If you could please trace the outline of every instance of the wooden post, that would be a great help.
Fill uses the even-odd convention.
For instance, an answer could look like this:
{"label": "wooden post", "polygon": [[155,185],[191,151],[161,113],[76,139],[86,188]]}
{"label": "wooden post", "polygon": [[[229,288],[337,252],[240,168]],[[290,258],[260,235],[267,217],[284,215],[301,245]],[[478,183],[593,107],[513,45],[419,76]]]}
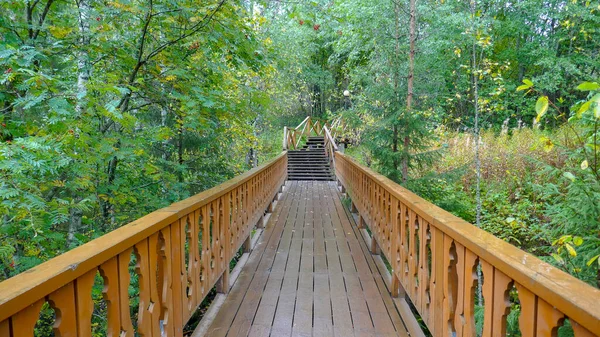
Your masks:
{"label": "wooden post", "polygon": [[371,235],[371,241],[370,248],[371,254],[375,255],[379,255],[380,254],[380,250],[376,240],[374,236],[375,235]]}
{"label": "wooden post", "polygon": [[262,228],[260,229],[264,228],[265,224],[264,223],[264,213],[259,219],[256,225],[257,228]]}
{"label": "wooden post", "polygon": [[359,219],[358,228],[360,229],[365,228],[365,222],[363,217],[359,214]]}
{"label": "wooden post", "polygon": [[227,263],[225,271],[223,273],[218,280],[216,284],[216,289],[217,293],[221,293],[226,294],[229,292],[229,263]]}
{"label": "wooden post", "polygon": [[273,211],[273,206],[274,200],[270,202],[267,208],[267,213],[272,213]]}
{"label": "wooden post", "polygon": [[346,193],[346,189],[343,184],[342,186],[341,184],[341,193],[344,194]]}
{"label": "wooden post", "polygon": [[351,202],[351,213],[358,213],[358,211],[354,202]]}
{"label": "wooden post", "polygon": [[405,295],[405,291],[401,284],[395,272],[397,271],[393,270],[392,271],[392,279],[390,292],[392,297],[404,297]]}
{"label": "wooden post", "polygon": [[250,234],[246,239],[242,245],[243,252],[246,253],[250,253],[252,249],[252,239]]}

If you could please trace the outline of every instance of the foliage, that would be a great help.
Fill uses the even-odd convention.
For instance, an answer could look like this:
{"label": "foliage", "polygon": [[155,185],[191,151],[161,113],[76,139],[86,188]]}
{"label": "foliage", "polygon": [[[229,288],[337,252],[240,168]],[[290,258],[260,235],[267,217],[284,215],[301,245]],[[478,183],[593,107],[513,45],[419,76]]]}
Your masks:
{"label": "foliage", "polygon": [[262,34],[266,21],[242,2],[210,1],[200,4],[194,1],[139,1],[135,2],[82,0],[77,2],[35,1],[4,2],[0,16],[0,81],[2,106],[0,112],[0,268],[0,281],[156,209],[203,190],[247,169],[244,156],[256,139],[252,125],[259,115],[266,124],[272,117],[266,110],[273,82],[273,63],[264,56],[271,44]]}

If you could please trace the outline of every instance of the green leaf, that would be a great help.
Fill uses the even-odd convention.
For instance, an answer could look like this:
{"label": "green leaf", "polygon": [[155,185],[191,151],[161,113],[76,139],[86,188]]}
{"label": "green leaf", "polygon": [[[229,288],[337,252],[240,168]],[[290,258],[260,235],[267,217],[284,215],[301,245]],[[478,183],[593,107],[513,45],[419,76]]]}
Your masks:
{"label": "green leaf", "polygon": [[581,106],[577,112],[577,117],[581,117],[581,115],[589,109],[592,103],[592,101],[589,101],[585,103],[581,105]]}
{"label": "green leaf", "polygon": [[534,84],[531,80],[527,79],[523,79],[523,81],[522,82],[530,87],[532,87]]}
{"label": "green leaf", "polygon": [[564,171],[563,176],[566,178],[572,181],[575,181],[576,178],[575,177],[571,172],[565,172]]}
{"label": "green leaf", "polygon": [[549,103],[548,97],[546,96],[542,96],[537,100],[535,109],[537,114],[536,120],[539,122],[539,121],[544,115],[547,111]]}
{"label": "green leaf", "polygon": [[599,84],[596,82],[584,82],[577,86],[577,88],[578,90],[583,91],[592,91],[600,89],[600,84]]}
{"label": "green leaf", "polygon": [[564,260],[559,255],[555,253],[552,253],[551,256],[559,263],[564,264]]}

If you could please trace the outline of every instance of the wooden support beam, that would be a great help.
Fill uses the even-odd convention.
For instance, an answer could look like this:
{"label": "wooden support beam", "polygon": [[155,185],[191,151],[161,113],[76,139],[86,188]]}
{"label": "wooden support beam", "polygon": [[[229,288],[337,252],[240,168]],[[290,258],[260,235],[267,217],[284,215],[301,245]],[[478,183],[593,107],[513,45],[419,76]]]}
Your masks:
{"label": "wooden support beam", "polygon": [[351,202],[351,213],[358,213],[358,211],[356,206],[354,202]]}
{"label": "wooden support beam", "polygon": [[264,215],[262,215],[259,219],[256,225],[257,228],[262,228],[260,229],[264,228],[265,224],[263,223],[265,222],[264,219]]}
{"label": "wooden support beam", "polygon": [[399,279],[396,274],[396,270],[392,270],[392,274],[391,276],[392,278],[390,292],[392,297],[399,297],[403,298],[406,294],[404,289],[402,285],[400,283]]}
{"label": "wooden support beam", "polygon": [[216,284],[216,289],[217,293],[221,293],[226,294],[229,292],[229,264],[227,263],[226,269],[218,280]]}
{"label": "wooden support beam", "polygon": [[270,202],[267,208],[267,213],[272,213],[273,211],[273,206],[274,200]]}
{"label": "wooden support beam", "polygon": [[252,239],[250,234],[246,239],[242,245],[243,252],[246,253],[250,253],[252,249]]}
{"label": "wooden support beam", "polygon": [[372,234],[371,236],[371,241],[370,248],[371,254],[375,255],[379,255],[380,253],[380,249],[374,236]]}
{"label": "wooden support beam", "polygon": [[365,225],[365,221],[363,217],[359,214],[359,218],[358,227],[360,229],[367,227]]}

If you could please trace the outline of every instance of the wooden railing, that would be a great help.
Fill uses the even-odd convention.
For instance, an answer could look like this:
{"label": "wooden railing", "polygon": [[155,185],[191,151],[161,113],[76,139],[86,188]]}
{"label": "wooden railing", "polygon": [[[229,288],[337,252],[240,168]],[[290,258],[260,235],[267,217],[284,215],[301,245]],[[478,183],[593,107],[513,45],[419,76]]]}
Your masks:
{"label": "wooden railing", "polygon": [[[34,337],[34,328],[40,316],[40,311],[46,302],[55,311],[54,336],[91,336],[94,306],[92,288],[99,278],[103,286],[102,294],[106,311],[106,336],[181,336],[185,324],[213,287],[217,286],[217,291],[227,292],[229,285],[228,279],[230,262],[242,245],[247,242],[256,223],[260,224],[266,209],[270,208],[286,178],[287,156],[285,152],[272,161],[220,185],[163,209],[156,211],[112,232],[35,267],[0,284],[0,337]],[[138,319],[132,320],[129,289],[133,283],[137,286],[136,292],[139,304],[134,310]],[[130,276],[130,265],[135,265],[134,277]]]}
{"label": "wooden railing", "polygon": [[576,337],[600,335],[600,291],[447,212],[426,201],[386,178],[359,164],[342,153],[336,152],[336,175],[352,200],[353,206],[359,213],[359,226],[368,225],[373,237],[372,252],[381,251],[392,266],[391,292],[395,295],[407,296],[412,302],[433,336],[476,336],[475,309],[477,301],[478,267],[482,272],[482,290],[484,306],[483,337],[506,335],[508,315],[511,309],[511,301],[517,303],[520,309],[519,326],[521,336],[555,337],[558,328],[568,317]]}
{"label": "wooden railing", "polygon": [[319,136],[324,136],[324,128],[327,124],[323,122],[308,115],[297,127],[284,127],[283,144],[283,150],[294,150],[298,148],[303,138],[310,136],[312,134]]}

